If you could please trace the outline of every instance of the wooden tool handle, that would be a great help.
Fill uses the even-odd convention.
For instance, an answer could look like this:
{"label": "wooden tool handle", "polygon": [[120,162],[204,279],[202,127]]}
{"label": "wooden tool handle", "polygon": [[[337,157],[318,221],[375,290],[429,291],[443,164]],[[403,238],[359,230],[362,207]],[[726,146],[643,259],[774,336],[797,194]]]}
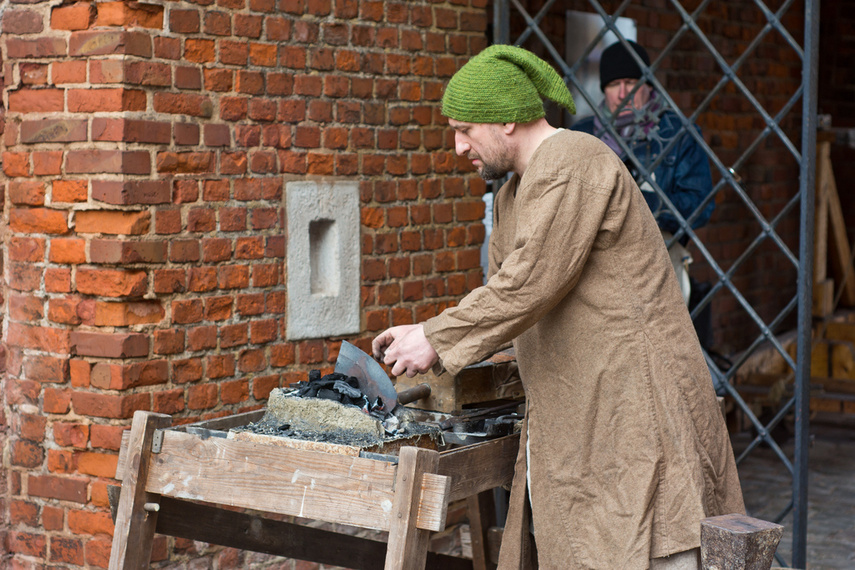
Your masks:
{"label": "wooden tool handle", "polygon": [[421,383],[421,384],[398,393],[398,402],[400,405],[404,405],[420,399],[429,397],[431,393],[431,388],[429,384],[425,383]]}

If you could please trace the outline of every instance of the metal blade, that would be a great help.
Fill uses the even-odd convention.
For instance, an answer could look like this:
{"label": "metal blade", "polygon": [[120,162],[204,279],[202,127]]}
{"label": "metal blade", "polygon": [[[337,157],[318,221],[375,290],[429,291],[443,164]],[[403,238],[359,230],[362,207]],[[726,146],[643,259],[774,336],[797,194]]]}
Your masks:
{"label": "metal blade", "polygon": [[383,401],[386,412],[391,412],[398,403],[397,394],[391,380],[381,366],[370,356],[354,345],[346,341],[342,341],[335,367],[335,372],[355,377],[363,393],[373,402],[379,397]]}

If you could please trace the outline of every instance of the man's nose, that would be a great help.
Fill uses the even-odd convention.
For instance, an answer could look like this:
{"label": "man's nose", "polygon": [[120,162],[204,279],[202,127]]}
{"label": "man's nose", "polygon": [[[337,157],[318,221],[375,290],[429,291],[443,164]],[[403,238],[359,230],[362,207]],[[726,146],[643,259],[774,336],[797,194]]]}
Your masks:
{"label": "man's nose", "polygon": [[467,153],[471,147],[467,142],[465,142],[459,134],[455,134],[455,151],[458,156],[461,156]]}

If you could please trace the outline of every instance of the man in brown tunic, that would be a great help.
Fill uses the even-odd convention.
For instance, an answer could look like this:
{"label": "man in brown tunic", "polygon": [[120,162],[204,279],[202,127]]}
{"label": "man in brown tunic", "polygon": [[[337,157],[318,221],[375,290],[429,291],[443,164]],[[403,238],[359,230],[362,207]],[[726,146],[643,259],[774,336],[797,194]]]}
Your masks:
{"label": "man in brown tunic", "polygon": [[526,395],[527,413],[499,565],[503,569],[523,568],[529,563],[529,504],[540,568],[697,568],[701,518],[744,511],[733,454],[708,371],[658,227],[635,182],[612,150],[588,134],[554,129],[545,121],[541,98],[548,98],[573,111],[572,99],[560,77],[545,62],[519,47],[492,46],[468,62],[450,81],[443,98],[443,111],[455,133],[456,153],[467,156],[488,180],[514,173],[495,198],[488,282],[439,315],[421,324],[390,328],[374,340],[373,351],[397,374],[412,376],[437,365],[452,375],[513,342]]}

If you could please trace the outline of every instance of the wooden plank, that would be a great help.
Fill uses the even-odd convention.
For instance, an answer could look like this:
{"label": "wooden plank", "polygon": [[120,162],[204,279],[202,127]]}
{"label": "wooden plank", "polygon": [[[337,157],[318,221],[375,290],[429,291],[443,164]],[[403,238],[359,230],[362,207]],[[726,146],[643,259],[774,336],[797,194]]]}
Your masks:
{"label": "wooden plank", "polygon": [[160,499],[146,492],[147,479],[150,474],[152,438],[155,430],[169,426],[171,422],[171,416],[140,411],[136,411],[134,415],[128,442],[129,458],[122,474],[122,489],[117,510],[116,525],[113,537],[109,566],[110,570],[140,570],[149,568],[152,543],[158,512],[145,510],[145,504],[156,504]]}
{"label": "wooden plank", "polygon": [[464,499],[481,492],[509,484],[513,478],[514,466],[519,446],[519,433],[493,440],[441,453],[438,473],[452,477],[450,502]]}
{"label": "wooden plank", "polygon": [[[374,570],[383,566],[386,554],[387,543],[276,520],[264,517],[167,497],[163,497],[157,523],[156,533],[246,550],[358,570]],[[472,562],[466,559],[428,552],[426,567],[446,570],[472,570]]]}
{"label": "wooden plank", "polygon": [[429,531],[417,528],[416,521],[422,495],[420,491],[425,473],[435,472],[439,462],[439,452],[412,447],[405,447],[401,450],[395,483],[395,493],[392,511],[395,522],[391,527],[389,533],[385,570],[419,570],[425,566],[429,540]]}
{"label": "wooden plank", "polygon": [[227,431],[234,427],[244,426],[262,419],[266,410],[262,409],[223,417],[211,419],[175,427],[179,430],[185,428],[194,426],[214,430]]}
{"label": "wooden plank", "polygon": [[229,432],[228,439],[236,441],[244,441],[295,449],[320,452],[358,457],[360,453],[360,448],[355,446],[336,444],[331,443],[297,439],[246,432]]}
{"label": "wooden plank", "polygon": [[493,570],[497,567],[492,561],[489,555],[488,538],[488,532],[495,521],[495,509],[492,491],[487,491],[471,496],[467,500],[474,570]]}
{"label": "wooden plank", "polygon": [[451,484],[451,478],[433,473],[423,473],[416,522],[417,528],[438,532],[445,529]]}
{"label": "wooden plank", "polygon": [[814,261],[814,284],[827,280],[828,252],[828,223],[829,213],[828,190],[828,181],[830,173],[826,167],[827,163],[822,156],[828,157],[830,150],[829,142],[819,142],[817,148],[817,168],[815,182]]}
{"label": "wooden plank", "polygon": [[812,316],[820,318],[824,318],[828,317],[834,313],[834,298],[835,294],[834,287],[834,281],[831,279],[824,279],[813,284],[812,297]]}
{"label": "wooden plank", "polygon": [[284,448],[249,442],[239,442],[221,438],[201,439],[195,436],[165,429],[161,452],[153,455],[146,489],[150,492],[181,499],[207,501],[230,506],[296,516],[381,530],[389,530],[394,496],[395,466],[384,461]]}
{"label": "wooden plank", "polygon": [[843,305],[851,307],[855,305],[855,274],[853,270],[850,244],[847,236],[846,225],[833,173],[830,156],[830,145],[824,143],[828,146],[821,156],[821,160],[828,172],[828,200],[831,235],[832,257],[832,267],[835,272],[835,281],[842,284],[843,291],[840,301]]}

